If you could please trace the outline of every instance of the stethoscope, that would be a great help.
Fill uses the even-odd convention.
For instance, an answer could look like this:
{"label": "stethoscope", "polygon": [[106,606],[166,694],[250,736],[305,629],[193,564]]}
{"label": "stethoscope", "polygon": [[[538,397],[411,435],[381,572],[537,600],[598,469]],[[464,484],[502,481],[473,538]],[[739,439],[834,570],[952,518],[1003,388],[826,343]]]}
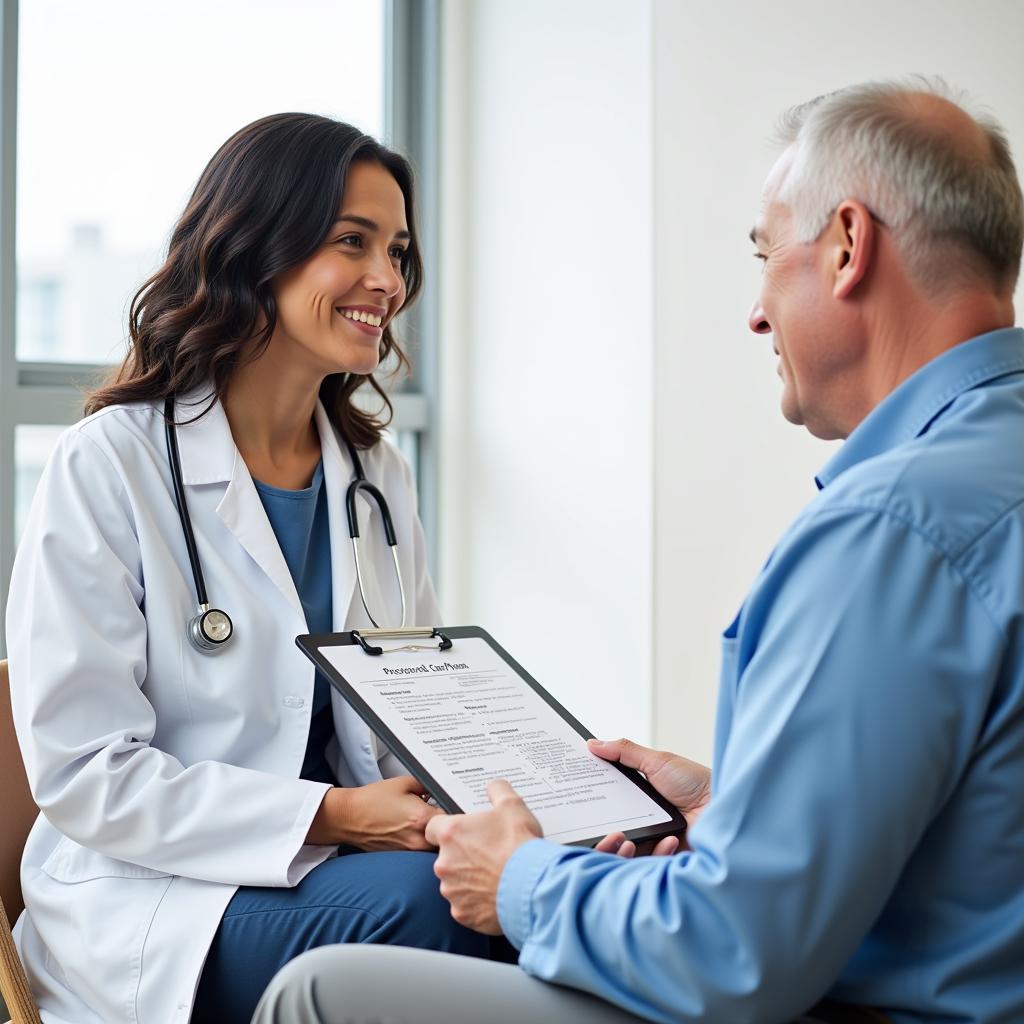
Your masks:
{"label": "stethoscope", "polygon": [[[199,612],[187,623],[186,634],[191,644],[201,653],[213,653],[223,648],[234,635],[233,623],[225,611],[210,606],[191,522],[187,509],[174,418],[175,400],[173,395],[165,399],[165,423],[166,441],[175,499],[194,580]],[[367,493],[376,503],[381,514],[386,539],[392,554],[401,600],[401,629],[406,631],[406,595],[397,552],[397,539],[387,502],[379,489],[367,480],[357,451],[348,439],[344,441],[356,475],[347,488],[345,506],[359,592],[364,609],[375,630],[381,630],[369,609],[363,584],[357,540],[359,533],[356,511],[356,498],[360,491]]]}

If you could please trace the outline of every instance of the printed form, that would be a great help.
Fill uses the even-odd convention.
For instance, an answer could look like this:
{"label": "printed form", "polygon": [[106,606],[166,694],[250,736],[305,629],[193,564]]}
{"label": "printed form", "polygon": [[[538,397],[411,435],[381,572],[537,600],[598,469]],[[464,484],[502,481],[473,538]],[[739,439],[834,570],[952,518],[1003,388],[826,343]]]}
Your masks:
{"label": "printed form", "polygon": [[367,656],[358,645],[322,647],[320,652],[464,812],[487,809],[486,783],[499,777],[508,780],[538,818],[548,839],[564,843],[598,838],[610,832],[653,826],[671,821],[669,814],[615,767],[590,753],[582,736],[551,707],[484,639],[462,638],[448,651],[389,652],[380,657]]}

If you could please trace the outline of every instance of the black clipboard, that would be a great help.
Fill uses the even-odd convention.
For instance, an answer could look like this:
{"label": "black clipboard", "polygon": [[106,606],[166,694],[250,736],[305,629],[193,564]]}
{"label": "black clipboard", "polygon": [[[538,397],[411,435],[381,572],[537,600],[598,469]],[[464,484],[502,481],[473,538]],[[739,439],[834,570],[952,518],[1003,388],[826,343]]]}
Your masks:
{"label": "black clipboard", "polygon": [[[337,633],[309,634],[296,636],[296,645],[311,660],[380,739],[384,741],[410,774],[420,782],[444,811],[451,814],[464,813],[462,809],[438,781],[431,775],[329,660],[321,652],[322,648],[342,646],[361,646],[368,657],[385,655],[386,651],[367,642],[367,635],[376,632],[383,636],[387,631],[355,630]],[[423,637],[439,639],[438,648],[444,650],[454,646],[452,642],[465,638],[476,638],[484,640],[514,672],[579,735],[588,740],[594,736],[529,674],[482,628],[474,626],[442,627],[420,631]],[[682,836],[686,829],[686,821],[682,814],[653,787],[640,772],[613,762],[613,766],[669,815],[670,821],[625,831],[626,838],[638,843],[654,842],[668,835]],[[599,835],[592,838],[570,842],[564,845],[592,847],[605,836]]]}

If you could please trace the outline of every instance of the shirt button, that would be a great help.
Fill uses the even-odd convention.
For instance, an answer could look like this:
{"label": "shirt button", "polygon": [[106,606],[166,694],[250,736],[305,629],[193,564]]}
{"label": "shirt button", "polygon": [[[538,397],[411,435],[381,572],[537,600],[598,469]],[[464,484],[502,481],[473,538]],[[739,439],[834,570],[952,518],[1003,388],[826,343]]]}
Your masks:
{"label": "shirt button", "polygon": [[290,708],[301,709],[305,704],[305,700],[302,698],[294,696],[287,696],[282,700],[283,705]]}
{"label": "shirt button", "polygon": [[365,742],[361,745],[363,750],[366,754],[371,754],[372,752],[371,744],[369,742]]}

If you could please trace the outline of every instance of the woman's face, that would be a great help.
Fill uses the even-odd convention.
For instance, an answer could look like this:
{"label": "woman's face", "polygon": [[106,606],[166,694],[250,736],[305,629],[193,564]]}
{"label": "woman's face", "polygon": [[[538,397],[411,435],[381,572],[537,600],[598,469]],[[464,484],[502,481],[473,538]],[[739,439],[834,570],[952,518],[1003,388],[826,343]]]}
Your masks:
{"label": "woman's face", "polygon": [[276,358],[304,361],[317,376],[341,372],[368,374],[377,368],[382,332],[405,300],[405,283],[400,269],[411,238],[406,220],[404,196],[396,180],[385,168],[374,162],[357,162],[350,167],[337,217],[323,244],[308,260],[277,277],[273,289],[279,318],[270,344]]}

